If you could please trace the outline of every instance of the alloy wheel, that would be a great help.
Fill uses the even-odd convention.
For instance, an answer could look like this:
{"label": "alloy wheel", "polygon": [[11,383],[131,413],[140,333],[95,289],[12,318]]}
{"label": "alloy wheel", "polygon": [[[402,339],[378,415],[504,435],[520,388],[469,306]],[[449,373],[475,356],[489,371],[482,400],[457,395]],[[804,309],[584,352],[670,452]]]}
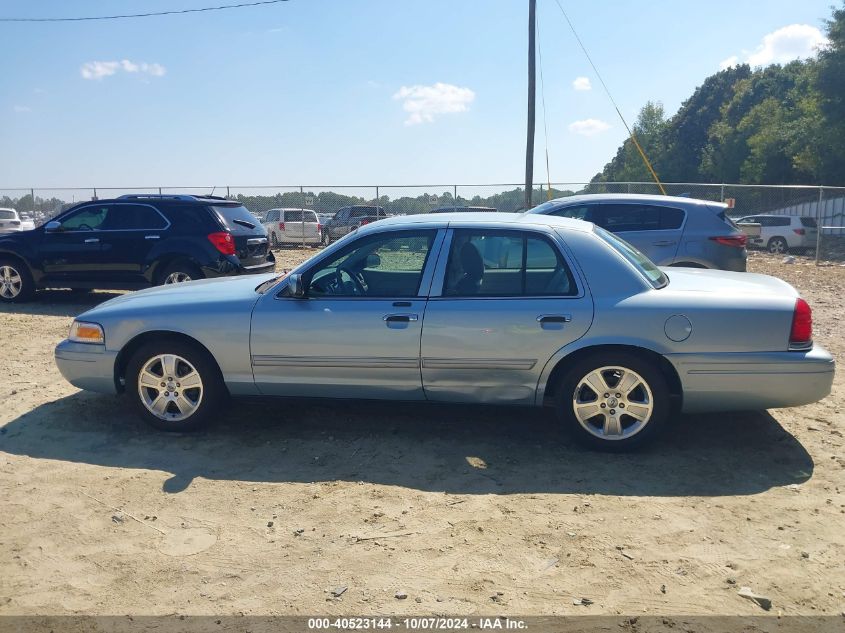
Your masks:
{"label": "alloy wheel", "polygon": [[165,278],[164,283],[165,285],[181,283],[188,282],[192,280],[191,276],[187,273],[179,271],[171,273]]}
{"label": "alloy wheel", "polygon": [[149,359],[142,367],[138,376],[138,391],[142,402],[147,410],[159,419],[171,422],[179,422],[192,416],[198,409],[202,401],[204,391],[202,378],[194,366],[183,357],[171,354],[160,354]]}
{"label": "alloy wheel", "polygon": [[619,366],[606,366],[592,370],[578,382],[573,395],[572,404],[575,415],[579,423],[588,433],[602,440],[619,440],[626,439],[642,431],[650,421],[654,408],[654,400],[651,388],[642,376],[628,368]]}
{"label": "alloy wheel", "polygon": [[5,299],[15,299],[20,293],[23,286],[23,281],[19,272],[13,267],[8,265],[0,266],[0,295]]}
{"label": "alloy wheel", "polygon": [[768,250],[772,253],[777,254],[784,254],[787,250],[787,245],[785,241],[781,238],[774,238],[770,241]]}

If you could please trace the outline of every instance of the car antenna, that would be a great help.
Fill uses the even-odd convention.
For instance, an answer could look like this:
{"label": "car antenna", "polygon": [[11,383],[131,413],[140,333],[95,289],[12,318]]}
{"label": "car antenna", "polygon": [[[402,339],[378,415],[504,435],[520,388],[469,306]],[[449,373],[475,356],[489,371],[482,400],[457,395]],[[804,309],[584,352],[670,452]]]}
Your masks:
{"label": "car antenna", "polygon": [[216,186],[213,186],[211,191],[209,195],[209,197],[212,197],[216,188]]}

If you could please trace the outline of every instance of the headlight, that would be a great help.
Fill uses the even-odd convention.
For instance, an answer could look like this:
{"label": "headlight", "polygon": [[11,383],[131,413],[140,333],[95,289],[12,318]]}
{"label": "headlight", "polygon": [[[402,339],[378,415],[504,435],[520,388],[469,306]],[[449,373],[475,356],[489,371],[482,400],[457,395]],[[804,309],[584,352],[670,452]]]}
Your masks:
{"label": "headlight", "polygon": [[73,342],[83,343],[104,344],[104,333],[103,329],[99,324],[88,322],[74,321],[72,324],[68,339]]}

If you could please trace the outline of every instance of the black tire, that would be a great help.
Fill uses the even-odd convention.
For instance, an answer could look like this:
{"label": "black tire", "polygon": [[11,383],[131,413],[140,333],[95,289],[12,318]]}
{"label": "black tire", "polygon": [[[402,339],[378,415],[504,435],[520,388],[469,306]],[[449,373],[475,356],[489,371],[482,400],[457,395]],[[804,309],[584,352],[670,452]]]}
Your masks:
{"label": "black tire", "polygon": [[329,232],[327,231],[323,231],[322,236],[322,244],[323,246],[327,246],[332,242],[331,237]]}
{"label": "black tire", "polygon": [[18,260],[9,258],[0,258],[0,304],[7,303],[19,303],[31,300],[35,293],[35,284],[28,266]]}
{"label": "black tire", "polygon": [[767,244],[767,249],[770,253],[777,254],[787,254],[789,248],[785,238],[781,237],[772,237]]}
{"label": "black tire", "polygon": [[[577,361],[556,387],[556,408],[558,415],[576,440],[592,449],[610,452],[623,452],[640,447],[654,439],[666,427],[671,411],[670,394],[666,379],[655,364],[635,354],[624,352],[598,352]],[[611,368],[602,373],[609,388],[605,393],[597,393],[586,385],[581,387],[583,380],[592,373],[603,368]],[[619,398],[613,388],[619,385],[625,378],[624,372],[616,372],[617,368],[631,373],[632,379],[639,378],[645,385],[645,390],[638,384],[628,393]],[[576,413],[576,402],[581,400],[583,416],[590,414],[591,393],[596,395],[596,415],[582,423]],[[629,410],[639,412],[647,407],[651,404],[651,410],[643,425],[626,412]],[[599,427],[605,420],[618,420],[618,437],[615,432],[606,437],[609,423],[604,423],[603,430],[599,432]],[[611,379],[618,376],[620,381],[614,384]],[[610,416],[611,411],[616,417]]]}
{"label": "black tire", "polygon": [[[216,362],[207,351],[196,345],[176,339],[163,338],[161,341],[145,344],[135,352],[128,362],[125,377],[126,393],[132,400],[138,414],[145,422],[158,429],[171,432],[194,431],[209,425],[226,400],[227,392]],[[178,391],[183,388],[178,379],[193,375],[187,372],[191,368],[199,377],[201,388],[185,388],[183,394]],[[163,354],[180,358],[175,364],[174,376],[168,376],[163,362],[155,359]],[[159,396],[163,396],[161,416],[154,414],[145,402],[156,403]],[[148,381],[141,385],[140,378],[142,370],[148,377],[161,375],[161,380],[153,385]],[[186,401],[188,405],[184,412],[180,408]],[[185,413],[189,413],[188,417],[178,418]],[[163,381],[166,387],[160,387]]]}
{"label": "black tire", "polygon": [[[176,261],[167,265],[157,276],[157,285],[166,285],[172,283],[181,283],[204,278],[204,276],[197,266],[187,261]],[[180,281],[167,281],[173,279],[180,279]]]}

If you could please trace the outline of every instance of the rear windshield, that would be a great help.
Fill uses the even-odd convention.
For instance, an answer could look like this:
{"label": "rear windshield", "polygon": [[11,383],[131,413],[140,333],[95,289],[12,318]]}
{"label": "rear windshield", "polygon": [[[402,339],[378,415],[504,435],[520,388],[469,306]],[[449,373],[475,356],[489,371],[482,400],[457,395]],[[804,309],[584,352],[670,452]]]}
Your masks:
{"label": "rear windshield", "polygon": [[315,211],[306,210],[289,210],[284,212],[284,222],[319,222]]}
{"label": "rear windshield", "polygon": [[802,226],[814,228],[818,226],[815,218],[809,217],[801,217],[800,219]]}
{"label": "rear windshield", "polygon": [[238,206],[212,206],[211,208],[226,229],[233,234],[240,234],[261,232],[260,223],[256,217],[245,207],[240,205]]}
{"label": "rear windshield", "polygon": [[[716,215],[726,223],[733,228],[739,230],[739,228],[736,223],[733,219],[726,215],[725,211],[722,211]],[[746,219],[742,219],[742,221],[749,221]]]}
{"label": "rear windshield", "polygon": [[0,209],[0,219],[16,219],[15,212],[12,210],[4,209]]}
{"label": "rear windshield", "polygon": [[668,284],[668,279],[664,273],[646,256],[627,242],[616,235],[598,227],[593,228],[596,233],[633,265],[646,277],[655,288],[662,288]]}
{"label": "rear windshield", "polygon": [[354,218],[370,216],[382,217],[386,217],[386,214],[383,208],[379,207],[353,207],[349,216]]}

